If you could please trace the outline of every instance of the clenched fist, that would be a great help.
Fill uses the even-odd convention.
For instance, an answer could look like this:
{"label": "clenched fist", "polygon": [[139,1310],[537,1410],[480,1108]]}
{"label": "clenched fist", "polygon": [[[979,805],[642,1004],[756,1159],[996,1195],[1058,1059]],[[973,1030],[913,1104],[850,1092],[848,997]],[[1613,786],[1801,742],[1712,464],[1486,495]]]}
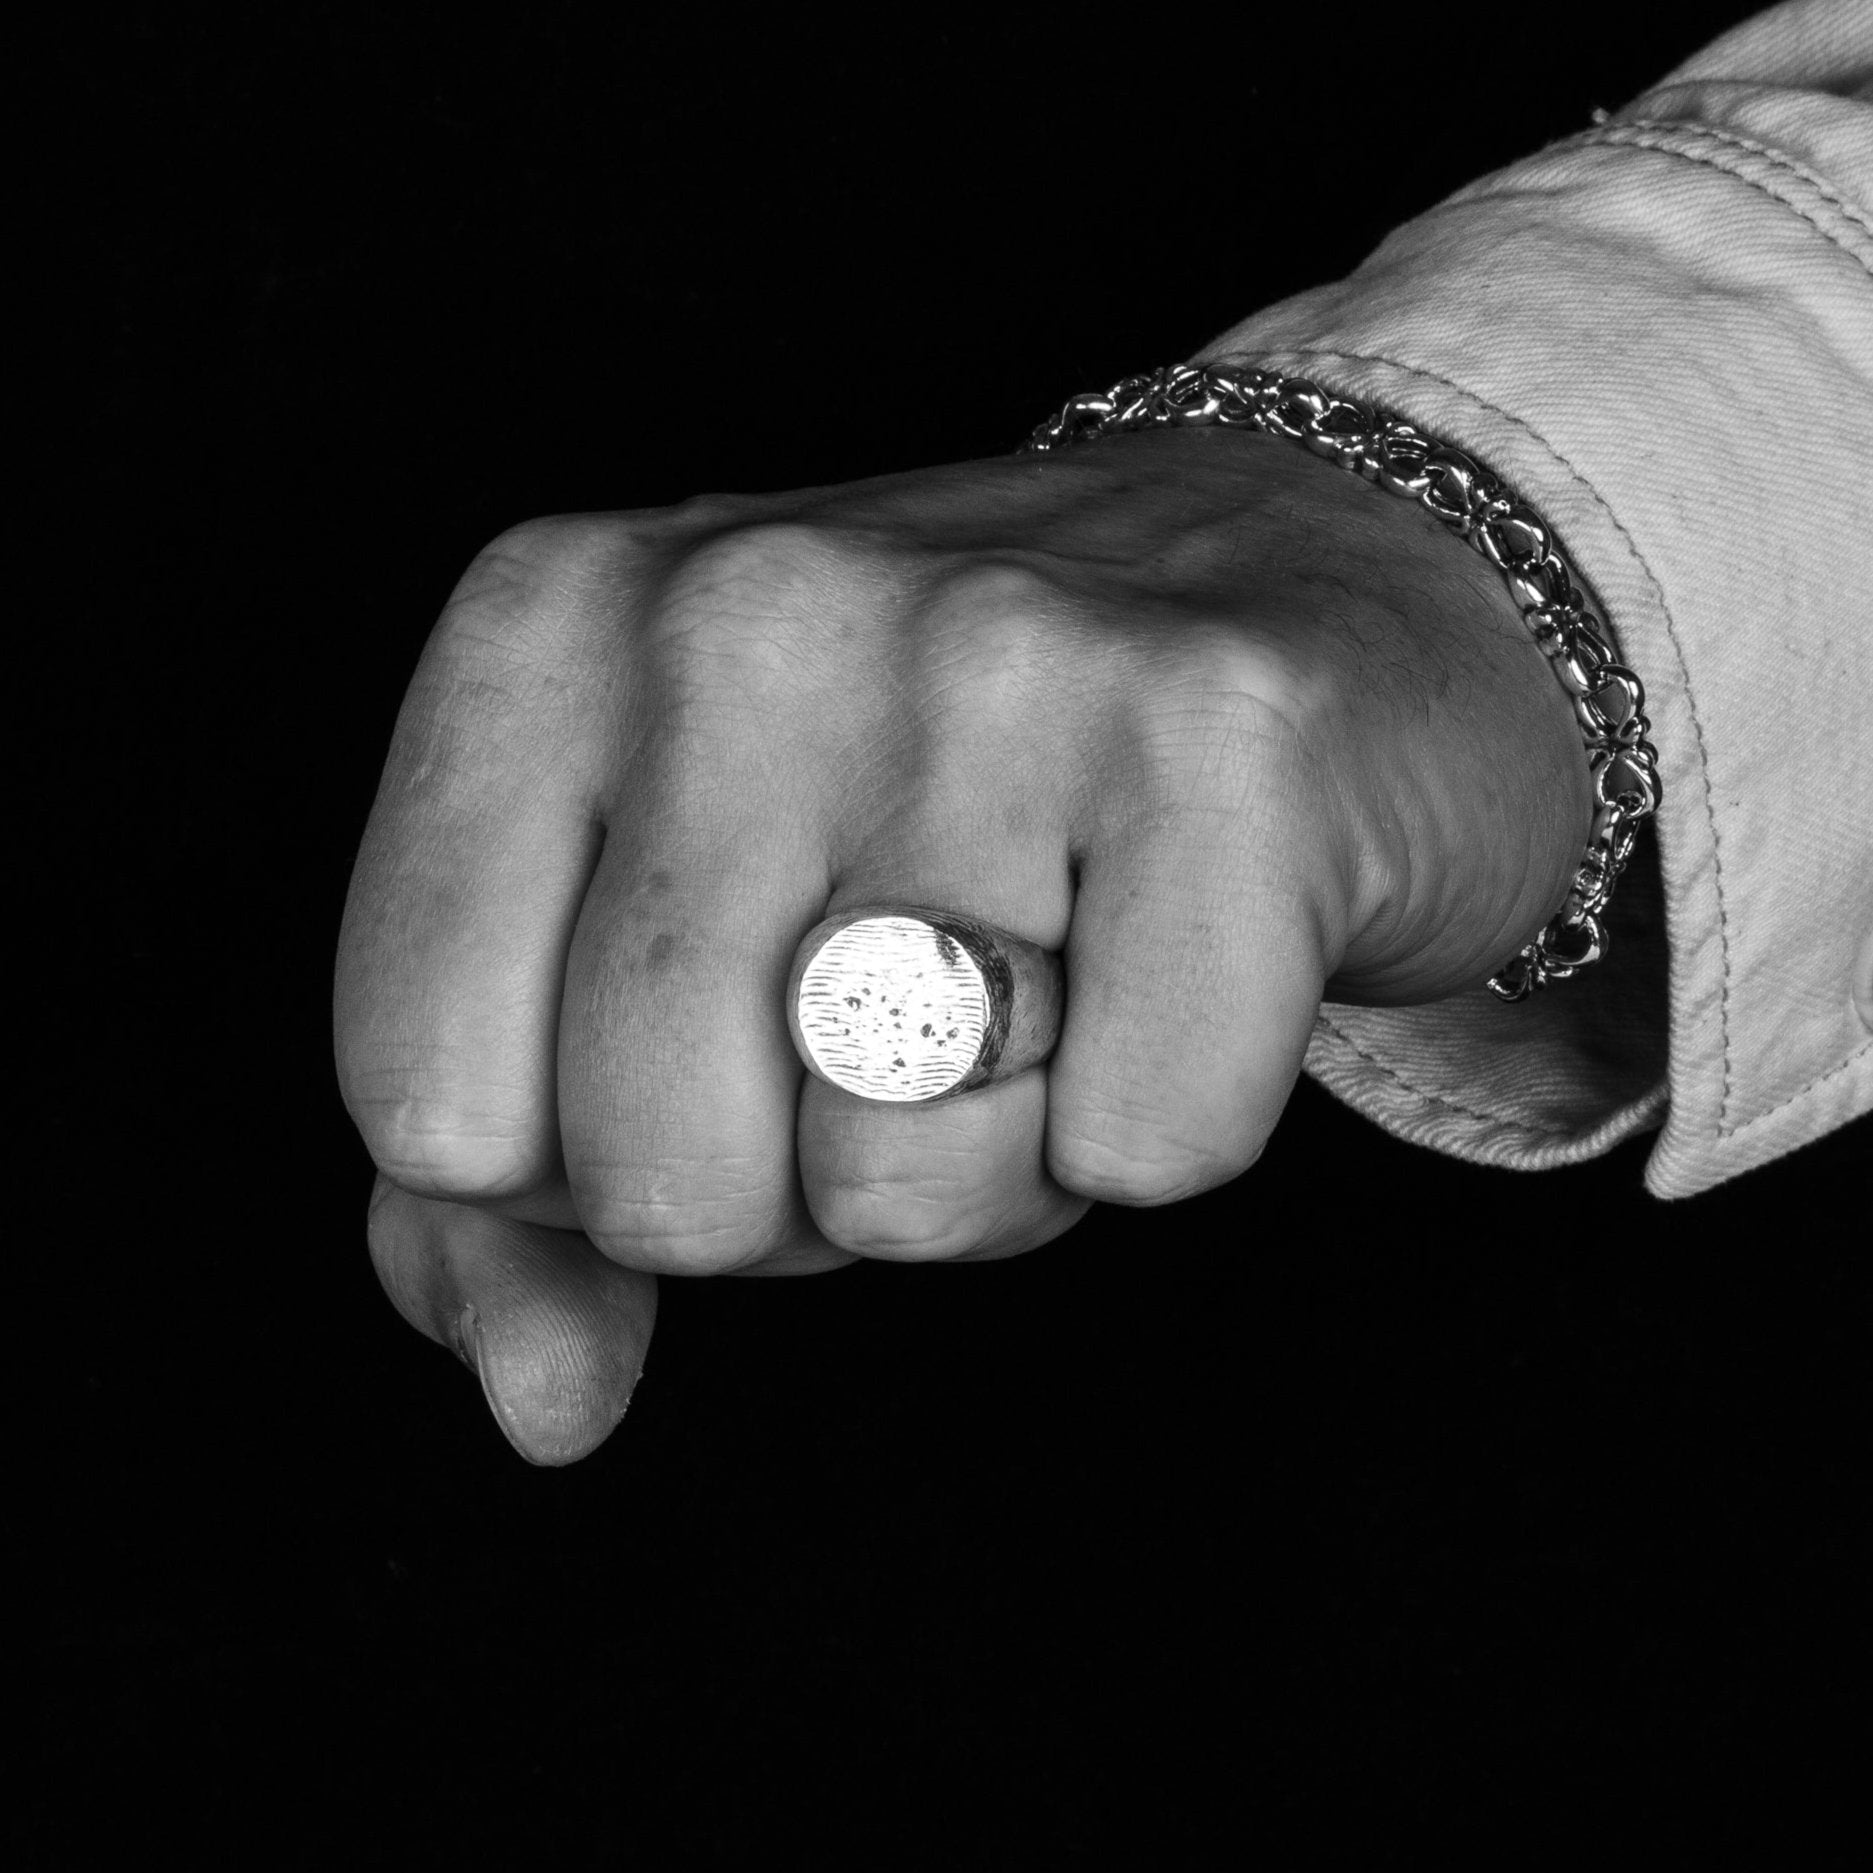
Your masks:
{"label": "clenched fist", "polygon": [[[369,1237],[382,1282],[408,1320],[473,1363],[511,1441],[536,1462],[570,1461],[610,1432],[642,1364],[658,1274],[816,1272],[862,1257],[971,1259],[1019,1254],[1065,1232],[1093,1201],[1160,1205],[1216,1186],[1254,1163],[1291,1092],[1321,999],[1397,1004],[1477,985],[1561,907],[1591,818],[1588,772],[1572,713],[1495,572],[1427,515],[1272,437],[1210,427],[1119,435],[1055,456],[978,461],[826,489],[524,524],[471,565],[429,642],[405,703],[353,879],[337,968],[337,1053],[346,1102],[380,1170]],[[1068,997],[1061,1043],[1046,1064],[936,1106],[870,1104],[804,1073],[789,1036],[783,992],[797,942],[829,912],[889,900],[962,911],[1064,954]]]}

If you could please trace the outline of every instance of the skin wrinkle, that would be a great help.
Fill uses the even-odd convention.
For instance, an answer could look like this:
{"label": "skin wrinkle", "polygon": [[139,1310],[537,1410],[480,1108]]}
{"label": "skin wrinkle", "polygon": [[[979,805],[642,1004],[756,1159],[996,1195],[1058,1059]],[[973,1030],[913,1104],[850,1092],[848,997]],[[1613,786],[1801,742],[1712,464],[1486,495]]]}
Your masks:
{"label": "skin wrinkle", "polygon": [[[435,953],[452,939],[517,967],[553,949],[564,935],[559,929],[492,927],[476,913],[488,885],[497,881],[522,885],[537,901],[556,881],[590,878],[602,846],[602,831],[594,822],[583,825],[583,837],[554,857],[544,836],[533,841],[531,850],[543,854],[537,860],[515,854],[498,866],[473,866],[486,851],[486,830],[481,818],[464,811],[441,820],[432,813],[411,843],[404,862],[392,873],[399,891],[380,894],[374,902],[369,940],[383,950]],[[552,829],[552,814],[544,812],[521,827],[544,835]]]}
{"label": "skin wrinkle", "polygon": [[513,685],[450,668],[415,686],[393,741],[393,748],[402,758],[404,792],[424,795],[451,781],[479,780],[489,765],[488,754],[502,749],[521,713],[521,700]]}
{"label": "skin wrinkle", "polygon": [[[863,558],[845,537],[829,540],[804,523],[769,519],[694,547],[669,577],[662,592],[656,640],[662,647],[696,645],[706,656],[719,651],[740,659],[753,651],[753,670],[763,683],[798,670],[807,656],[802,646],[820,644],[819,620],[857,613],[864,600],[851,586],[866,584]],[[805,627],[788,637],[772,628],[777,621]],[[824,679],[823,662],[813,672]]]}
{"label": "skin wrinkle", "polygon": [[613,1150],[585,1150],[567,1166],[581,1212],[590,1222],[620,1210],[643,1216],[729,1211],[729,1219],[702,1233],[721,1233],[742,1223],[751,1215],[767,1215],[786,1208],[792,1197],[792,1176],[759,1157],[717,1149],[699,1154],[664,1146],[653,1163],[617,1146],[626,1141],[607,1139]]}
{"label": "skin wrinkle", "polygon": [[[509,641],[509,632],[476,630],[469,621],[480,617],[480,605],[456,598],[446,610],[399,719],[387,772],[402,774],[405,799],[422,803],[432,816],[452,797],[457,803],[459,824],[472,840],[477,832],[481,798],[489,781],[497,776],[509,798],[537,795],[543,803],[565,798],[569,777],[579,789],[577,810],[589,816],[595,811],[599,788],[585,777],[587,764],[573,758],[579,750],[597,745],[597,732],[608,714],[610,683],[595,685],[577,661],[540,657],[537,644],[526,653]],[[570,610],[554,614],[554,622],[563,624]]]}
{"label": "skin wrinkle", "polygon": [[[453,1085],[455,1064],[426,1066],[405,1061],[370,1069],[358,1077],[367,1088],[373,1080],[384,1081],[390,1090],[379,1096],[362,1090],[354,1093],[353,1103],[359,1107],[420,1104],[442,1110],[444,1101],[423,1101],[410,1084],[414,1077],[429,1076]],[[518,1101],[534,1098],[538,1090],[528,1085],[478,1081],[474,1090],[489,1095],[511,1094]],[[483,1115],[493,1119],[496,1114],[489,1112]]]}
{"label": "skin wrinkle", "polygon": [[630,517],[594,516],[584,521],[531,520],[511,530],[474,562],[450,596],[436,634],[436,647],[459,655],[464,649],[495,662],[505,672],[555,680],[582,698],[608,689],[614,675],[605,658],[610,622],[629,616],[634,583],[625,574],[626,563],[640,559]]}

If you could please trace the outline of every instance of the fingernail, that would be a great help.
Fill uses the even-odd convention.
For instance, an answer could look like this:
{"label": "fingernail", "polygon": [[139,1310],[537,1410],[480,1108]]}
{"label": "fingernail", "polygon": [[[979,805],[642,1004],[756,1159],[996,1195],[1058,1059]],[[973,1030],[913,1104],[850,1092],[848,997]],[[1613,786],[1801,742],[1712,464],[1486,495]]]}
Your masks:
{"label": "fingernail", "polygon": [[[472,1363],[491,1414],[512,1448],[530,1464],[549,1467],[568,1459],[524,1437],[521,1430],[522,1416],[504,1400],[491,1375],[492,1360],[489,1353],[486,1335],[474,1308],[465,1307],[456,1327],[472,1350]],[[509,1370],[509,1383],[513,1383],[513,1372]]]}
{"label": "fingernail", "polygon": [[578,1347],[540,1338],[544,1324],[537,1320],[483,1320],[475,1306],[467,1304],[456,1317],[449,1335],[459,1354],[475,1371],[489,1410],[512,1448],[530,1464],[554,1468],[577,1460],[598,1447],[622,1419],[641,1373],[641,1351],[619,1345],[617,1364],[628,1355],[639,1367],[634,1372],[591,1370],[591,1361],[575,1357]]}
{"label": "fingernail", "polygon": [[476,1311],[471,1303],[463,1307],[450,1329],[450,1345],[457,1356],[469,1370],[480,1374],[480,1364],[476,1348],[478,1337]]}
{"label": "fingernail", "polygon": [[511,1415],[504,1407],[490,1379],[484,1339],[476,1309],[472,1303],[463,1307],[450,1328],[450,1342],[457,1355],[478,1379],[486,1402],[497,1424],[517,1452],[530,1461],[538,1459],[519,1439]]}
{"label": "fingernail", "polygon": [[538,1457],[519,1437],[512,1413],[505,1407],[491,1380],[485,1340],[475,1308],[471,1305],[464,1308],[456,1323],[456,1335],[462,1343],[462,1355],[478,1378],[486,1402],[496,1422],[512,1447],[529,1462],[538,1462]]}

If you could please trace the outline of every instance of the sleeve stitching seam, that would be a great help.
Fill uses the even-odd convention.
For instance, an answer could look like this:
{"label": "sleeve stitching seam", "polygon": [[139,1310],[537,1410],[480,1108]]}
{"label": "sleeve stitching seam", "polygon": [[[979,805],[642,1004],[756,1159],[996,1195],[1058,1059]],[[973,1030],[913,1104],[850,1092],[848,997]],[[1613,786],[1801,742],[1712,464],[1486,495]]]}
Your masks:
{"label": "sleeve stitching seam", "polygon": [[1388,1063],[1369,1051],[1323,1013],[1317,1017],[1318,1025],[1349,1051],[1393,1083],[1427,1104],[1504,1130],[1557,1138],[1577,1135],[1579,1127],[1567,1125],[1544,1125],[1508,1118],[1501,1114],[1482,1111],[1415,1083]]}
{"label": "sleeve stitching seam", "polygon": [[[1824,238],[1868,271],[1873,268],[1824,224],[1811,209],[1774,191],[1759,178],[1693,150],[1675,147],[1661,136],[1613,134],[1628,126],[1609,126],[1606,130],[1587,133],[1579,142],[1646,149],[1729,175],[1804,220]],[[1873,236],[1873,221],[1855,206],[1841,198],[1804,167],[1753,141],[1698,126],[1671,126],[1724,143],[1735,144],[1762,157],[1811,186],[1850,223]],[[1629,126],[1637,133],[1641,126]]]}
{"label": "sleeve stitching seam", "polygon": [[1718,1126],[1718,1136],[1723,1139],[1733,1138],[1783,1111],[1819,1087],[1845,1073],[1859,1060],[1873,1053],[1873,1039],[1868,1039],[1833,1067],[1821,1073],[1771,1108],[1757,1114],[1733,1127]]}
{"label": "sleeve stitching seam", "polygon": [[1810,185],[1821,198],[1873,232],[1873,218],[1855,201],[1844,195],[1820,172],[1775,146],[1737,132],[1691,120],[1642,118],[1610,123],[1583,134],[1587,142],[1626,141],[1623,131],[1676,132],[1704,137],[1762,157]]}

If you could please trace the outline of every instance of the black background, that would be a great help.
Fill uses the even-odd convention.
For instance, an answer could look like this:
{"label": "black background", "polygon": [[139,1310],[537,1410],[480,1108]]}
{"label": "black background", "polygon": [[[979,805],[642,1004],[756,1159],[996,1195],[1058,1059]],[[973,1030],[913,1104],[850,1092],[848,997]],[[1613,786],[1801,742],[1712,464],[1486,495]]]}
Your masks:
{"label": "black background", "polygon": [[1304,1083],[1265,1161],[1237,1185],[1164,1213],[1099,1212],[1056,1246],[988,1268],[864,1267],[804,1282],[668,1282],[646,1379],[612,1443],[567,1472],[526,1468],[450,1357],[404,1329],[378,1294],[362,1245],[369,1169],[339,1109],[328,1052],[329,969],[345,881],[402,686],[442,598],[479,544],[523,516],[839,480],[1008,449],[1065,394],[1189,352],[1255,306],[1351,268],[1390,227],[1470,178],[1619,105],[1748,6],[1711,5],[1698,25],[1597,2],[1533,23],[1398,7],[1180,23],[1146,10],[969,21],[905,9],[835,29],[778,13],[534,6],[501,19],[428,8],[219,17],[127,8],[72,24],[26,78],[50,333],[26,364],[59,413],[31,479],[47,508],[24,550],[51,590],[18,648],[27,683],[20,845],[35,877],[25,1009],[33,1099],[15,1215],[16,1686],[31,1726],[8,1811],[36,1867],[143,1849],[209,1866],[870,1864],[882,1867],[1408,1863],[1462,1849],[1524,1866],[1582,1829],[1674,1864],[1759,1836],[1790,1864],[1836,1864],[1821,1841],[1848,1810],[1864,1584],[1865,1122],[1697,1200],[1661,1206],[1640,1188],[1647,1140],[1542,1178],[1478,1170],[1397,1144]]}

